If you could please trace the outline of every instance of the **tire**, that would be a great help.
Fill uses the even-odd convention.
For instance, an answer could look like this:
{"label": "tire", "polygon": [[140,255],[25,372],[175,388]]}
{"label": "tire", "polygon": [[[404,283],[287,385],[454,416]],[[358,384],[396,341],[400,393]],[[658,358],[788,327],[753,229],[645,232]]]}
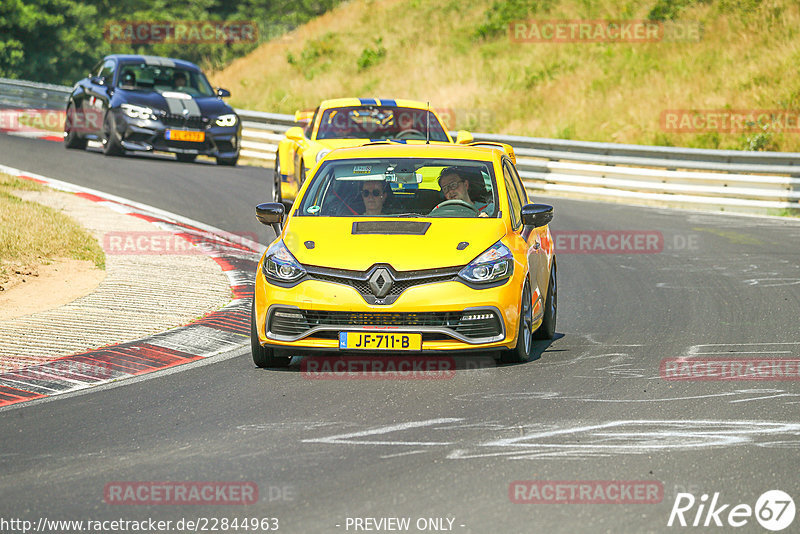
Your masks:
{"label": "tire", "polygon": [[236,166],[238,161],[239,156],[237,155],[231,158],[225,158],[217,157],[216,159],[217,165],[226,166]]}
{"label": "tire", "polygon": [[75,107],[73,102],[70,102],[66,113],[65,124],[64,146],[68,149],[85,149],[87,145],[87,140],[81,137],[78,133],[74,131],[74,127]]}
{"label": "tire", "polygon": [[276,156],[274,172],[273,183],[272,202],[278,203],[282,203],[282,180],[280,174],[280,157],[276,152]]}
{"label": "tire", "polygon": [[108,110],[105,115],[103,123],[103,136],[102,141],[104,154],[108,156],[114,156],[121,155],[125,152],[114,134],[114,120],[110,109]]}
{"label": "tire", "polygon": [[251,352],[254,364],[260,368],[283,368],[288,367],[291,361],[291,357],[275,356],[273,349],[261,345],[258,339],[258,335],[255,320],[255,306],[254,302],[251,308]]}
{"label": "tire", "polygon": [[197,157],[197,154],[176,153],[176,157],[177,161],[185,163],[190,163],[194,162]]}
{"label": "tire", "polygon": [[555,335],[556,331],[557,309],[557,270],[555,260],[551,269],[547,295],[545,301],[545,312],[542,323],[538,329],[534,333],[534,339],[541,340],[551,340]]}
{"label": "tire", "polygon": [[516,348],[501,352],[500,359],[502,363],[519,363],[528,361],[533,343],[532,329],[533,319],[533,309],[529,282],[526,279],[521,297],[520,317]]}

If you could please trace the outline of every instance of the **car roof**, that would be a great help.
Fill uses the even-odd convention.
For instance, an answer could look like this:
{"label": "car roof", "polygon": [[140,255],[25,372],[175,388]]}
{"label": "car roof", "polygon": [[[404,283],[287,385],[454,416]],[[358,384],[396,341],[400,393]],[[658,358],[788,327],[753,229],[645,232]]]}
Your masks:
{"label": "car roof", "polygon": [[435,144],[405,144],[390,142],[377,142],[356,147],[344,148],[339,148],[332,151],[324,158],[328,160],[336,160],[362,158],[400,157],[416,157],[461,159],[481,161],[499,160],[505,152],[500,147],[459,145],[441,143]]}
{"label": "car roof", "polygon": [[340,98],[336,99],[331,99],[322,101],[319,106],[320,110],[332,108],[362,106],[376,106],[395,107],[421,109],[426,109],[429,107],[426,103],[418,101],[403,99],[373,98]]}
{"label": "car roof", "polygon": [[200,72],[201,70],[197,65],[191,62],[179,59],[158,56],[125,54],[113,54],[104,57],[104,60],[111,59],[115,59],[121,63],[129,63],[133,62],[144,63],[156,66],[179,67]]}

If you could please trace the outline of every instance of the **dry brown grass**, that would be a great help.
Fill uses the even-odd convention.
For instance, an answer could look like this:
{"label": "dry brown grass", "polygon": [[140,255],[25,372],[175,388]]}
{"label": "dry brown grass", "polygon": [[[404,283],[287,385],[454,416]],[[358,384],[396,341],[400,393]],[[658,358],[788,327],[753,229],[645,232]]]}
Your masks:
{"label": "dry brown grass", "polygon": [[[800,109],[800,43],[796,28],[800,27],[800,6],[792,0],[723,0],[691,3],[680,12],[679,20],[699,20],[705,28],[701,42],[675,43],[513,43],[507,33],[485,40],[475,38],[475,29],[486,20],[495,0],[453,1],[352,0],[213,74],[214,83],[233,90],[232,103],[238,107],[286,113],[312,108],[322,99],[347,96],[411,98],[431,102],[434,107],[456,109],[459,127],[502,133],[603,141],[742,149],[752,146],[764,149],[800,151],[800,133],[699,134],[662,132],[659,113],[666,109]],[[627,3],[625,7],[614,1],[553,0],[551,9],[529,17],[543,19],[645,19],[656,0]],[[357,63],[366,49],[385,47],[385,57],[362,70]],[[291,53],[295,66],[286,60]]]}
{"label": "dry brown grass", "polygon": [[14,274],[28,274],[35,273],[38,266],[49,263],[58,258],[68,258],[93,261],[98,268],[105,268],[105,255],[97,241],[85,230],[69,217],[54,209],[31,202],[24,201],[10,193],[15,190],[41,190],[45,188],[35,183],[0,173],[0,287]]}

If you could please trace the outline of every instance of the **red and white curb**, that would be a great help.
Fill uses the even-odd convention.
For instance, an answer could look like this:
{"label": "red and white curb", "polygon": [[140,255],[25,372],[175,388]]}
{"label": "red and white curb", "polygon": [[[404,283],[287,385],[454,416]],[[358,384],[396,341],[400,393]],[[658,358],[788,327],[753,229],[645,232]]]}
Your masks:
{"label": "red and white curb", "polygon": [[84,198],[103,204],[116,211],[146,220],[194,244],[203,245],[206,253],[216,261],[228,277],[234,297],[228,305],[187,325],[133,341],[103,347],[89,351],[59,358],[46,363],[0,373],[0,407],[70,392],[125,378],[141,375],[221,354],[240,348],[250,340],[250,307],[254,289],[254,273],[264,246],[253,241],[175,214],[102,192],[0,165],[0,172],[37,182],[57,190],[75,193]]}

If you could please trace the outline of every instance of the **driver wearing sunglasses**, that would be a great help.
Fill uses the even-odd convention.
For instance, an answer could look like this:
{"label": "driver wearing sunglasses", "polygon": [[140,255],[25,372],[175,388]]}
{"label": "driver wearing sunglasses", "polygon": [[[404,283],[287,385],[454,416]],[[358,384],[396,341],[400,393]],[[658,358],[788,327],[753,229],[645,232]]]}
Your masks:
{"label": "driver wearing sunglasses", "polygon": [[374,216],[383,214],[384,204],[389,194],[389,190],[388,183],[383,181],[371,181],[362,183],[360,192],[365,208],[363,215],[369,215]]}

